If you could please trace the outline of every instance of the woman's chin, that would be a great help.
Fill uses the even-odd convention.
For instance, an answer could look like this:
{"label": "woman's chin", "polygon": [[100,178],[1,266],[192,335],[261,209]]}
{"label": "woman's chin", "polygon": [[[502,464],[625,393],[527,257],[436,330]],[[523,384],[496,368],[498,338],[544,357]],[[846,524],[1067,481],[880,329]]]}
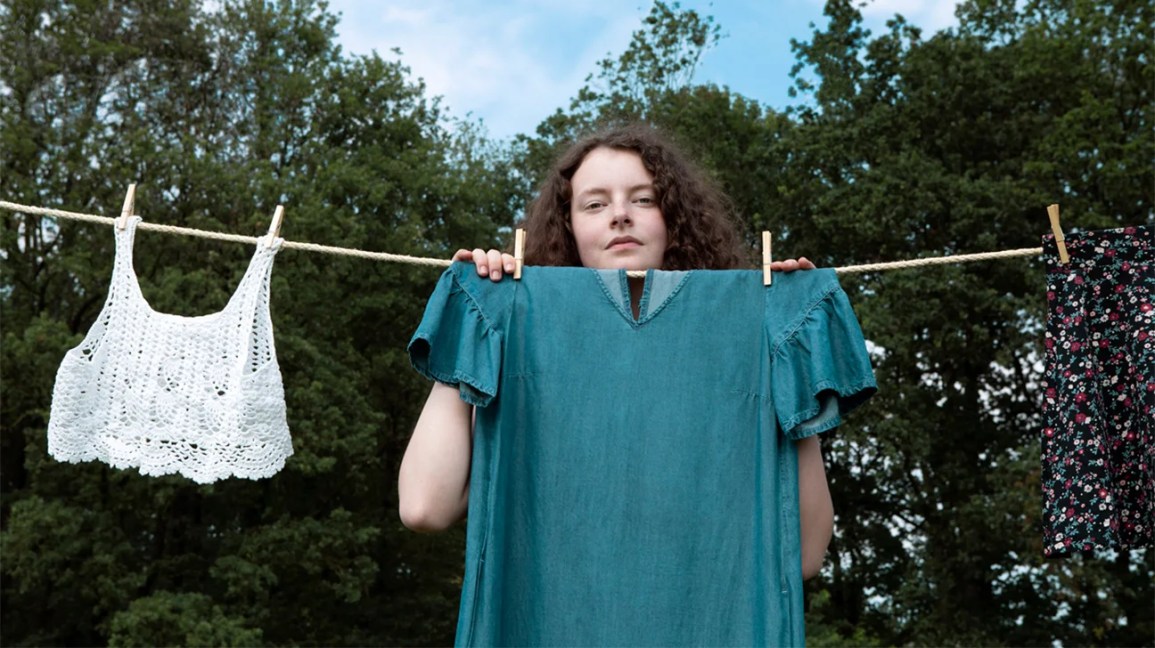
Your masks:
{"label": "woman's chin", "polygon": [[660,269],[662,264],[660,260],[655,260],[636,255],[624,255],[598,259],[593,263],[586,266],[597,269],[613,270],[642,271],[653,269]]}

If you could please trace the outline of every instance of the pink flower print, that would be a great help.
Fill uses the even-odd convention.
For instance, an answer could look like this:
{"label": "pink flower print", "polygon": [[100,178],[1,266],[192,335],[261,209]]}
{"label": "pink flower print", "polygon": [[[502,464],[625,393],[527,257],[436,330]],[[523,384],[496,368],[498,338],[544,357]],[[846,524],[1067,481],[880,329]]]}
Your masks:
{"label": "pink flower print", "polygon": [[1081,343],[1076,341],[1071,343],[1070,346],[1071,351],[1077,351],[1082,347]]}
{"label": "pink flower print", "polygon": [[1074,278],[1074,283],[1077,285],[1082,285],[1084,282],[1081,276],[1077,275]]}
{"label": "pink flower print", "polygon": [[1143,313],[1151,312],[1154,307],[1150,302],[1144,302],[1139,305],[1139,311]]}
{"label": "pink flower print", "polygon": [[1075,397],[1075,403],[1083,403],[1086,401],[1087,397],[1085,392],[1078,392]]}
{"label": "pink flower print", "polygon": [[1075,419],[1076,423],[1081,424],[1085,422],[1087,418],[1086,414],[1081,412],[1076,414]]}

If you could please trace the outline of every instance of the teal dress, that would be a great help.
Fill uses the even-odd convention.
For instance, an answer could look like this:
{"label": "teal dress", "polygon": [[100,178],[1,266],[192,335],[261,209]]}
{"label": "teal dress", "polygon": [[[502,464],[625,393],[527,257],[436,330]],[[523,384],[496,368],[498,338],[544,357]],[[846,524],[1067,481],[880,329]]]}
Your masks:
{"label": "teal dress", "polygon": [[832,270],[778,274],[767,288],[756,271],[648,272],[637,318],[632,314],[625,271],[578,268],[526,268],[520,281],[479,278],[472,265],[454,264],[441,278],[409,347],[412,363],[425,376],[460,388],[461,397],[476,407],[467,530],[466,563],[457,634],[458,645],[543,646],[803,645],[804,641],[796,440],[831,428],[876,390],[861,330]]}

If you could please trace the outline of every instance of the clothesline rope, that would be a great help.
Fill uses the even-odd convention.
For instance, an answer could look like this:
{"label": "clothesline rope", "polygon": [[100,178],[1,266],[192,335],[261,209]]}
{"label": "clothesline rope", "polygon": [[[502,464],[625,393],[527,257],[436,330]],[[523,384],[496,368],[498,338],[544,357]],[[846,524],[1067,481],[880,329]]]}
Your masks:
{"label": "clothesline rope", "polygon": [[[285,240],[281,249],[295,249],[376,260],[430,266],[448,267],[453,262],[446,260],[331,246]],[[0,200],[0,208],[37,216],[47,216],[110,225],[114,225],[117,218],[19,204]],[[172,234],[226,241],[255,244],[259,241],[258,237],[215,232],[183,227],[158,224],[142,221],[136,228],[140,230],[149,230]]]}
{"label": "clothesline rope", "polygon": [[[848,274],[988,260],[1042,255],[1042,247],[914,259],[910,260],[836,267],[835,271],[840,274]],[[448,260],[330,246],[286,240],[282,245],[282,249],[298,249],[307,251],[384,261],[436,267],[448,267],[452,262]],[[45,216],[111,225],[115,223],[116,218],[26,205],[0,200],[0,208],[36,216]],[[214,232],[183,227],[156,224],[145,221],[138,224],[138,229],[217,240],[256,244],[259,237]]]}

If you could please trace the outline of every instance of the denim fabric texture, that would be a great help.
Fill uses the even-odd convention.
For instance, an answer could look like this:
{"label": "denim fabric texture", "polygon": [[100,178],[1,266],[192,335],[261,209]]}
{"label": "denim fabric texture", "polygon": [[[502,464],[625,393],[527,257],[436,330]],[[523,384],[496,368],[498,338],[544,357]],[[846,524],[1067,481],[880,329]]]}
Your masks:
{"label": "denim fabric texture", "polygon": [[413,365],[427,377],[459,386],[462,398],[477,405],[467,529],[467,555],[457,635],[458,645],[621,645],[800,645],[804,644],[796,440],[831,428],[875,391],[875,381],[859,324],[831,269],[777,274],[771,287],[762,286],[761,271],[648,272],[638,318],[631,312],[626,272],[573,268],[525,268],[521,281],[478,278],[472,264],[458,263],[443,274],[409,347]]}

